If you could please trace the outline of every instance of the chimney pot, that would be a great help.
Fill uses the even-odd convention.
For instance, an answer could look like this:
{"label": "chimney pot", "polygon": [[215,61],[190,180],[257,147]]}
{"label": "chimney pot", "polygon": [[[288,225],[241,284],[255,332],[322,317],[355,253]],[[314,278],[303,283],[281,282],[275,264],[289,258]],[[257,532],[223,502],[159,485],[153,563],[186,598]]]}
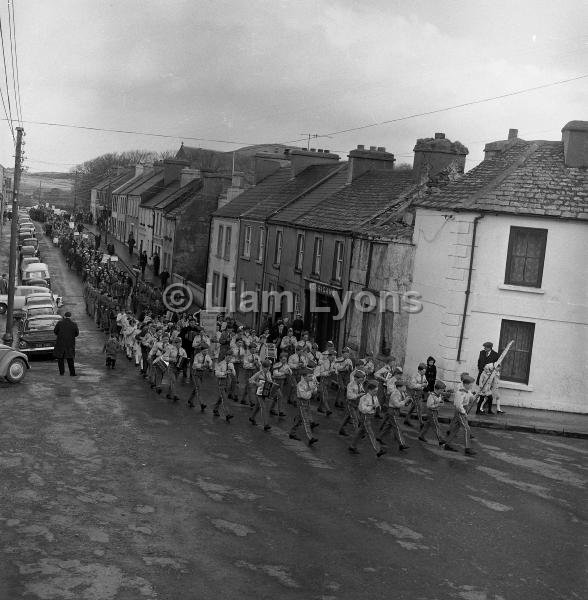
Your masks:
{"label": "chimney pot", "polygon": [[518,129],[515,129],[511,128],[510,130],[509,128],[508,138],[509,140],[514,139],[518,137]]}
{"label": "chimney pot", "polygon": [[381,152],[385,152],[386,150],[386,148],[384,147],[379,147],[378,146],[377,151]]}
{"label": "chimney pot", "polygon": [[318,149],[317,152],[322,153],[323,151],[323,149]]}
{"label": "chimney pot", "polygon": [[435,133],[435,139],[445,139],[445,133]]}
{"label": "chimney pot", "polygon": [[370,146],[370,151],[376,151],[376,146]]}
{"label": "chimney pot", "polygon": [[364,150],[365,148],[365,146],[363,144],[361,145],[358,144],[357,147],[358,150]]}
{"label": "chimney pot", "polygon": [[316,149],[314,148],[310,148],[311,153],[312,152],[316,152]]}

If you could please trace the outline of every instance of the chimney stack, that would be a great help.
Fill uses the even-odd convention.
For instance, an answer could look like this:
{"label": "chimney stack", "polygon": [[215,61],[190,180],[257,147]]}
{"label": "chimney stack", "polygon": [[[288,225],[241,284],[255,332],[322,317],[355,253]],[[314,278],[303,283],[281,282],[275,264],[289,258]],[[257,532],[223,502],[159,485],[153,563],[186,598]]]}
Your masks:
{"label": "chimney stack", "polygon": [[457,173],[463,174],[465,169],[465,163],[466,157],[469,152],[467,148],[458,141],[452,142],[446,138],[444,133],[435,133],[434,138],[426,138],[418,139],[414,149],[413,171],[415,180],[418,184],[425,178],[432,177],[451,164],[455,164]]}
{"label": "chimney stack", "polygon": [[575,120],[567,123],[562,130],[562,140],[564,148],[564,161],[566,167],[575,168],[588,168],[588,121],[583,121]]}
{"label": "chimney stack", "polygon": [[288,149],[278,153],[275,148],[273,152],[260,152],[255,155],[255,166],[254,185],[256,185],[281,168],[281,167],[289,164]]}
{"label": "chimney stack", "polygon": [[183,187],[193,180],[201,177],[200,170],[187,167],[181,170],[180,177],[180,187]]}
{"label": "chimney stack", "polygon": [[511,128],[510,130],[509,128],[508,139],[509,140],[510,140],[518,138],[518,129],[515,129]]}
{"label": "chimney stack", "polygon": [[164,173],[164,187],[180,179],[180,174],[182,169],[189,166],[189,161],[181,159],[176,159],[168,158],[163,161]]}
{"label": "chimney stack", "polygon": [[485,145],[484,150],[485,156],[485,160],[491,159],[498,155],[504,150],[515,144],[518,139],[518,129],[510,128],[508,134],[508,138],[505,140],[501,140],[489,143]]}
{"label": "chimney stack", "polygon": [[393,171],[395,159],[394,154],[390,153],[383,147],[370,146],[370,150],[366,150],[364,145],[358,145],[356,149],[350,151],[348,156],[350,163],[349,173],[347,185],[368,171]]}
{"label": "chimney stack", "polygon": [[302,149],[292,149],[289,153],[292,169],[292,174],[294,178],[301,172],[309,166],[318,165],[334,164],[338,162],[340,158],[339,155],[328,152],[327,151],[312,149],[310,151]]}

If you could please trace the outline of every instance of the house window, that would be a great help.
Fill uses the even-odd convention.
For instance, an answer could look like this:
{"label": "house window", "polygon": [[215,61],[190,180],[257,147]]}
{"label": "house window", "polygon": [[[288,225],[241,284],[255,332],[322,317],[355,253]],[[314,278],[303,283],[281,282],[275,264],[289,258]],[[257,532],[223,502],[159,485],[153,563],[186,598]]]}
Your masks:
{"label": "house window", "polygon": [[283,232],[279,229],[276,233],[275,253],[274,260],[274,264],[279,266],[281,261],[282,248],[283,242]]}
{"label": "house window", "polygon": [[225,260],[229,260],[230,256],[231,242],[232,232],[232,228],[230,227],[226,227],[225,230],[224,253],[224,258]]}
{"label": "house window", "polygon": [[335,241],[335,248],[333,266],[333,272],[332,277],[334,281],[341,281],[342,277],[343,265],[343,241]]}
{"label": "house window", "polygon": [[505,284],[533,287],[541,287],[547,237],[547,230],[521,227],[511,227],[508,250],[505,279]]}
{"label": "house window", "polygon": [[245,229],[243,255],[246,258],[250,258],[251,250],[251,243],[252,227],[248,225]]}
{"label": "house window", "polygon": [[322,253],[323,239],[320,237],[315,237],[314,241],[313,262],[312,275],[320,276],[321,263]]}
{"label": "house window", "polygon": [[265,246],[265,228],[260,226],[259,231],[259,238],[258,255],[258,259],[257,257],[258,262],[263,262],[264,258]]}
{"label": "house window", "polygon": [[228,306],[227,305],[228,278],[226,276],[222,276],[222,283],[220,301],[220,305],[224,307]]}
{"label": "house window", "polygon": [[218,306],[219,285],[220,277],[219,273],[215,272],[213,273],[212,286],[212,299],[214,306]]}
{"label": "house window", "polygon": [[300,296],[298,293],[294,293],[293,296],[294,312],[294,316],[300,313]]}
{"label": "house window", "polygon": [[297,234],[297,240],[296,259],[295,270],[302,271],[303,266],[304,250],[304,246],[305,238],[304,234]]}
{"label": "house window", "polygon": [[270,316],[274,314],[275,310],[275,296],[276,288],[274,284],[270,284],[269,287],[269,291],[268,312]]}
{"label": "house window", "polygon": [[219,225],[218,230],[217,244],[217,248],[216,253],[217,257],[222,258],[223,241],[224,227],[223,225]]}
{"label": "house window", "polygon": [[513,339],[514,343],[509,352],[502,363],[501,379],[519,383],[528,384],[530,370],[532,349],[534,336],[535,324],[533,323],[508,320],[502,320],[500,336],[499,348],[502,349]]}

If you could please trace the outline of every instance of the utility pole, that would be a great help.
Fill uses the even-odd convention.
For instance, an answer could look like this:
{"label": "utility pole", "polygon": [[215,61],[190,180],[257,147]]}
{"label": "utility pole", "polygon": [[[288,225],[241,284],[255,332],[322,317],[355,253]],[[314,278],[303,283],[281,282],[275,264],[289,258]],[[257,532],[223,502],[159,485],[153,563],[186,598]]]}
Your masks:
{"label": "utility pole", "polygon": [[8,345],[11,345],[13,341],[13,319],[14,299],[16,268],[16,261],[18,234],[18,197],[22,164],[22,139],[24,132],[23,127],[17,127],[17,135],[13,184],[11,231],[9,262],[8,304],[7,310],[6,331],[3,337],[3,341]]}

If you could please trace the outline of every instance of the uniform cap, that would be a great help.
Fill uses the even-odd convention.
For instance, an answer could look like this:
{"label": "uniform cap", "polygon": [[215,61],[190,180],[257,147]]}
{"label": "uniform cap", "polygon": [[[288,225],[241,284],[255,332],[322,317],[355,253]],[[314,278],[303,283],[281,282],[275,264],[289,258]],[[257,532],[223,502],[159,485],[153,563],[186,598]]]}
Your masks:
{"label": "uniform cap", "polygon": [[444,382],[440,380],[436,380],[434,386],[435,390],[436,389],[442,390],[446,388],[446,384]]}
{"label": "uniform cap", "polygon": [[354,376],[355,378],[359,378],[366,377],[366,373],[363,371],[359,369],[355,371]]}
{"label": "uniform cap", "polygon": [[487,348],[491,348],[493,347],[493,343],[491,342],[485,342],[483,345],[483,347]]}
{"label": "uniform cap", "polygon": [[467,375],[463,376],[462,381],[465,384],[469,384],[474,382],[474,378],[469,375],[465,374]]}

